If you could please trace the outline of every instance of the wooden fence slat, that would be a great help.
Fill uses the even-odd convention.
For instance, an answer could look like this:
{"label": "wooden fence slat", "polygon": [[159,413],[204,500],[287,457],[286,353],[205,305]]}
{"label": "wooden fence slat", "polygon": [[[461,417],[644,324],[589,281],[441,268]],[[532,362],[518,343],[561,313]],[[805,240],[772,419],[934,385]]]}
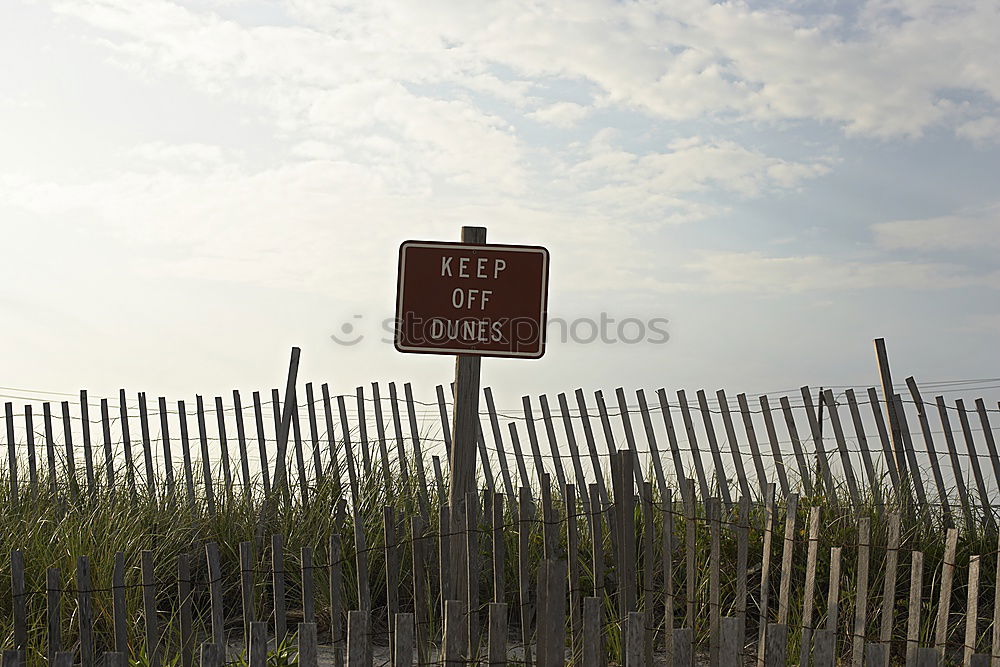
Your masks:
{"label": "wooden fence slat", "polygon": [[736,579],[736,598],[734,608],[736,620],[739,624],[739,632],[741,647],[745,639],[746,629],[746,617],[748,585],[749,513],[751,500],[748,496],[740,499],[736,528],[737,550]]}
{"label": "wooden fence slat", "polygon": [[938,667],[941,659],[935,648],[918,648],[916,651],[916,656],[915,667]]}
{"label": "wooden fence slat", "polygon": [[[815,486],[820,484],[819,479],[815,480],[815,484],[806,461],[802,444],[794,418],[790,403],[787,397],[783,396],[778,400],[782,412],[783,418],[789,437],[800,475],[800,480],[807,494],[811,497],[815,492]],[[765,419],[765,424],[771,417],[771,411],[766,396],[760,396],[760,402]]]}
{"label": "wooden fence slat", "polygon": [[[200,667],[223,667],[225,661],[223,656],[222,647],[207,641],[201,644],[200,649]],[[127,667],[127,661],[122,660],[123,667]]]}
{"label": "wooden fence slat", "polygon": [[124,579],[125,571],[124,554],[120,552],[115,552],[114,559],[112,585],[113,615],[113,631],[115,651],[128,655],[128,637],[126,599]]}
{"label": "wooden fence slat", "polygon": [[543,639],[547,640],[547,646],[544,654],[546,662],[539,661],[539,667],[560,667],[564,666],[565,642],[567,566],[565,559],[547,560],[546,591],[547,602],[545,608],[546,614],[551,622],[548,633]]}
{"label": "wooden fence slat", "polygon": [[[147,403],[145,392],[139,392],[138,397],[140,428],[143,449],[144,467],[147,492],[150,498],[155,498],[155,476],[152,452],[152,445],[149,424]],[[69,426],[69,415],[68,402],[63,402],[64,423],[66,424],[67,460],[73,460],[71,438],[72,430]]]}
{"label": "wooden fence slat", "polygon": [[856,569],[857,576],[855,588],[855,616],[852,635],[852,664],[856,667],[863,667],[864,657],[864,648],[866,640],[867,602],[871,534],[871,521],[869,517],[861,517],[858,521],[858,550]]}
{"label": "wooden fence slat", "polygon": [[[827,389],[824,393],[825,400],[838,449],[840,454],[844,475],[854,508],[860,508],[861,504],[860,494],[851,459],[847,446],[846,440],[837,405],[831,390]],[[861,661],[863,657],[863,646],[857,650],[858,658],[854,663],[857,667],[861,667]]]}
{"label": "wooden fence slat", "polygon": [[583,667],[602,667],[603,648],[602,643],[601,605],[602,601],[600,597],[588,596],[583,599],[583,650],[581,663]]}
{"label": "wooden fence slat", "polygon": [[[787,496],[791,491],[788,475],[782,456],[781,447],[777,435],[771,410],[766,395],[760,395],[759,402],[767,436],[775,466],[775,471],[777,475],[783,496]],[[744,429],[751,444],[752,451],[758,451],[759,447],[751,413],[745,393],[737,394],[738,402],[744,425]],[[766,473],[763,468],[763,464],[756,465],[760,492],[760,499],[764,498],[767,482]],[[811,488],[808,476],[803,477],[803,471],[800,467],[800,486],[804,487],[808,496]]]}
{"label": "wooden fence slat", "polygon": [[682,498],[686,502],[690,502],[686,497],[686,485],[683,483],[686,477],[680,453],[680,450],[669,405],[667,399],[665,390],[661,388],[657,392],[660,409],[668,439],[668,444],[674,464],[675,478],[677,484],[681,489]]}
{"label": "wooden fence slat", "polygon": [[[738,442],[726,392],[721,389],[715,393],[720,407],[724,428],[734,462],[736,476],[741,489],[741,497],[750,497],[750,489],[743,463],[743,455],[740,451]],[[763,462],[758,448],[758,444],[755,437],[748,439],[753,463],[759,480],[764,474]],[[780,478],[784,481],[784,472],[778,467],[780,471]],[[787,495],[787,480],[782,487]]]}
{"label": "wooden fence slat", "polygon": [[397,520],[392,506],[388,504],[383,507],[383,533],[386,588],[386,615],[390,655],[394,655],[393,646],[395,634],[395,618],[399,610],[400,585],[399,578],[400,560],[397,532]]}
{"label": "wooden fence slat", "polygon": [[486,387],[488,396],[487,403],[488,411],[494,444],[504,486],[504,492],[509,496],[513,496],[513,484],[504,447],[502,435],[496,415],[494,411],[488,408],[492,403],[492,395]]}
{"label": "wooden fence slat", "polygon": [[888,660],[891,653],[891,644],[894,621],[894,616],[900,536],[901,518],[899,512],[894,512],[889,515],[887,544],[881,613],[879,642],[885,646],[885,661],[878,667],[888,667]]}
{"label": "wooden fence slat", "polygon": [[492,529],[492,578],[494,595],[493,602],[505,602],[506,598],[505,574],[506,556],[506,550],[504,530],[506,526],[504,513],[505,507],[505,497],[501,494],[495,494],[492,499],[491,517]]}
{"label": "wooden fence slat", "polygon": [[487,661],[490,667],[506,667],[507,611],[507,604],[493,602],[488,605],[488,644]]}
{"label": "wooden fence slat", "polygon": [[[423,666],[429,664],[429,630],[431,609],[433,601],[429,593],[426,564],[428,559],[427,555],[428,539],[424,534],[424,527],[422,518],[418,515],[412,515],[410,519],[411,549],[414,614],[410,621],[414,626],[418,665]],[[397,637],[400,631],[399,623],[400,613],[397,617],[396,625]],[[396,648],[397,653],[403,650],[397,643]]]}
{"label": "wooden fence slat", "polygon": [[305,465],[305,458],[301,428],[300,416],[297,392],[293,392],[290,396],[286,396],[286,410],[291,409],[291,417],[290,421],[295,458],[300,497],[304,505],[309,503],[309,489],[308,478]]}
{"label": "wooden fence slat", "polygon": [[[923,476],[919,474],[906,475],[905,470],[919,471],[902,400],[899,394],[895,394],[892,399],[898,428],[904,449],[904,456],[907,460],[905,469],[897,464],[901,471],[901,485],[907,480],[911,483],[917,500],[918,506],[922,508],[927,506],[927,498],[923,481]],[[942,505],[947,515],[950,515],[950,507],[942,501]]]}
{"label": "wooden fence slat", "polygon": [[992,667],[1000,667],[1000,537],[998,537],[997,548],[997,558],[995,582],[994,597],[993,620],[991,644]]}
{"label": "wooden fence slat", "polygon": [[[93,448],[91,436],[89,410],[89,402],[86,390],[80,390],[80,399],[81,433],[83,443],[85,471],[87,482],[88,493],[93,493],[96,487],[96,485],[93,457]],[[16,503],[16,495],[12,498]],[[165,410],[161,409],[161,412],[165,414]]]}
{"label": "wooden fence slat", "polygon": [[959,458],[946,404],[942,395],[935,398],[949,456],[952,466],[953,476],[966,521],[966,525],[971,527],[974,520],[973,506],[970,501],[964,478],[964,471]]}
{"label": "wooden fence slat", "polygon": [[836,647],[836,635],[834,631],[825,628],[817,630],[814,637],[813,656],[813,667],[835,667]]}
{"label": "wooden fence slat", "polygon": [[640,489],[644,480],[642,473],[642,468],[632,427],[629,410],[623,388],[619,387],[615,389],[619,411],[619,415],[621,419],[627,447],[631,453],[632,461],[631,469],[633,474],[636,493]]}
{"label": "wooden fence slat", "polygon": [[189,506],[193,508],[195,505],[195,494],[192,463],[187,418],[186,407],[184,401],[178,401],[178,414],[180,429],[182,448],[184,472]]}
{"label": "wooden fence slat", "polygon": [[882,495],[881,491],[884,485],[877,475],[875,470],[864,427],[853,389],[847,388],[845,394],[855,434],[868,481],[868,487],[877,506],[882,504]]}
{"label": "wooden fence slat", "polygon": [[446,455],[449,461],[451,460],[451,448],[452,444],[451,427],[443,385],[436,385],[436,394],[442,433]]}
{"label": "wooden fence slat", "polygon": [[542,457],[537,433],[532,412],[530,398],[529,396],[522,396],[522,409],[525,425],[529,440],[529,444],[534,462],[535,468],[535,478],[540,481],[546,470]]}
{"label": "wooden fence slat", "polygon": [[521,487],[530,487],[531,479],[527,471],[526,460],[523,453],[522,448],[517,429],[516,422],[510,421],[507,425],[514,453],[515,459],[518,465],[521,478]]}
{"label": "wooden fence slat", "polygon": [[387,437],[382,406],[382,401],[378,382],[371,382],[373,409],[376,426],[376,435],[378,440],[378,444],[382,474],[387,496],[388,498],[392,492],[391,487],[392,482],[391,467],[388,450]]}
{"label": "wooden fence slat", "polygon": [[[129,491],[130,497],[135,499],[136,488],[129,425],[129,417],[125,390],[120,388],[119,395],[119,404],[120,426],[125,463],[126,477],[126,481]],[[43,406],[48,408],[48,402]],[[47,421],[51,418],[50,414]],[[54,455],[52,459],[54,463]]]}
{"label": "wooden fence slat", "polygon": [[267,442],[264,427],[262,405],[259,391],[253,391],[252,398],[256,432],[257,436],[259,459],[261,474],[265,495],[270,495],[270,491],[271,485],[270,481],[269,460],[267,452]]}
{"label": "wooden fence slat", "polygon": [[[558,393],[557,399],[573,466],[577,489],[581,490],[581,494],[586,488],[586,479],[583,472],[582,463],[573,425],[565,393]],[[585,508],[588,503],[588,499],[584,493],[581,499]]]}
{"label": "wooden fence slat", "polygon": [[[693,479],[689,478],[683,482],[688,488],[686,496],[691,500],[684,502],[685,528],[685,598],[686,609],[685,627],[690,629],[693,634],[697,629],[697,619],[695,611],[697,591],[696,584],[696,513],[694,483]],[[696,635],[692,634],[692,638]]]}
{"label": "wooden fence slat", "polygon": [[980,555],[974,555],[970,557],[968,568],[968,578],[966,602],[966,619],[964,641],[964,664],[970,664],[973,656],[976,652],[978,636],[978,613],[980,566]]}
{"label": "wooden fence slat", "polygon": [[660,499],[666,497],[667,487],[660,452],[659,452],[647,402],[644,391],[640,388],[636,393],[646,440],[655,475]]}
{"label": "wooden fence slat", "polygon": [[602,599],[606,591],[604,544],[603,514],[599,491],[596,484],[589,484],[589,490],[591,511],[588,516],[591,553],[591,568],[593,584],[592,595]]}
{"label": "wooden fence slat", "polygon": [[369,632],[369,621],[368,612],[361,610],[351,610],[348,615],[347,650],[347,667],[371,667],[372,661],[371,638]]}
{"label": "wooden fence slat", "polygon": [[216,507],[212,477],[211,459],[209,453],[206,424],[205,420],[203,399],[201,395],[196,395],[196,410],[203,470],[203,484],[209,513],[214,516],[216,512]]}
{"label": "wooden fence slat", "polygon": [[991,502],[977,452],[965,405],[961,398],[955,401],[961,427],[978,492],[980,504],[984,517],[992,532],[997,527],[991,508]]}
{"label": "wooden fence slat", "polygon": [[[647,667],[646,657],[644,653],[645,637],[645,617],[643,613],[639,612],[629,612],[626,625],[627,627],[627,633],[625,641],[625,654],[624,667]],[[555,664],[562,665],[561,661]]]}
{"label": "wooden fence slat", "polygon": [[778,603],[777,622],[781,625],[788,625],[790,593],[792,582],[792,564],[794,552],[795,535],[798,505],[798,494],[792,493],[786,499],[786,519],[783,544]]}
{"label": "wooden fence slat", "polygon": [[[977,412],[980,418],[981,430],[986,443],[990,461],[994,472],[994,482],[1000,487],[1000,457],[989,419],[987,409],[983,398],[978,398],[975,402]],[[994,654],[998,653],[994,650]]]}
{"label": "wooden fence slat", "polygon": [[874,387],[869,387],[867,391],[869,398],[869,404],[872,410],[874,422],[883,454],[883,460],[898,500],[902,491],[901,483],[889,434],[887,430],[882,409],[883,402],[879,399],[877,391]]}
{"label": "wooden fence slat", "polygon": [[311,547],[301,547],[300,551],[301,589],[301,594],[303,614],[303,622],[307,624],[315,623],[316,618],[315,609],[313,550]]}
{"label": "wooden fence slat", "polygon": [[[622,507],[622,557],[619,563],[620,572],[625,572],[626,563],[631,568],[638,560],[636,541],[635,518],[635,497],[634,492],[631,488],[631,482],[634,477],[633,471],[634,457],[630,456],[628,452],[620,451],[623,496],[619,503]],[[637,610],[636,577],[630,576],[624,576],[625,605],[622,617],[624,621],[625,613]]]}
{"label": "wooden fence slat", "polygon": [[674,667],[694,667],[694,661],[693,630],[689,627],[683,627],[675,630],[673,634],[673,663]]}
{"label": "wooden fence slat", "polygon": [[316,410],[316,401],[312,383],[305,383],[307,412],[314,469],[314,476],[317,482],[322,479],[324,471],[322,461],[320,439],[318,425],[318,420]]}
{"label": "wooden fence slat", "polygon": [[66,454],[65,462],[66,466],[66,473],[69,485],[69,491],[71,499],[75,501],[77,497],[79,489],[76,471],[75,453],[73,443],[73,434],[72,423],[68,401],[61,401],[61,412],[62,416],[64,445]]}
{"label": "wooden fence slat", "polygon": [[243,623],[243,638],[246,650],[251,651],[251,626],[256,620],[256,614],[254,602],[254,562],[251,541],[242,541],[239,546],[242,617]]}
{"label": "wooden fence slat", "polygon": [[225,414],[225,410],[222,397],[218,396],[214,398],[219,446],[219,456],[221,460],[221,464],[223,476],[224,488],[224,498],[229,502],[232,498],[233,479],[226,427]]}
{"label": "wooden fence slat", "polygon": [[159,627],[157,611],[157,591],[155,582],[153,554],[152,550],[142,550],[140,566],[141,572],[145,645],[145,652],[150,667],[157,667],[160,663],[160,654]]}
{"label": "wooden fence slat", "polygon": [[[653,510],[654,506],[653,497],[653,490],[651,482],[645,481],[642,487],[642,518],[643,522],[642,535],[642,561],[643,579],[642,602],[641,609],[645,620],[646,630],[644,634],[644,663],[651,665],[653,660],[654,640],[654,617],[653,610],[656,602],[654,598],[655,589],[654,580],[656,565],[655,551]],[[572,610],[579,621],[579,593],[576,591],[576,599]],[[578,641],[574,637],[574,656],[582,645],[582,640]],[[571,602],[575,586],[571,577]],[[576,559],[575,552],[571,550],[571,563]],[[576,578],[578,584],[579,575]]]}
{"label": "wooden fence slat", "polygon": [[[79,556],[77,559],[76,578],[81,667],[93,667],[94,663],[93,642],[93,611],[91,577],[89,560],[88,556]],[[15,595],[13,600],[15,605],[15,646],[18,646],[17,603],[17,596]],[[21,641],[25,640],[22,636]]]}
{"label": "wooden fence slat", "polygon": [[[927,450],[927,455],[930,460],[934,479],[937,488],[940,501],[944,508],[946,516],[951,513],[933,439],[925,406],[913,377],[905,379],[917,412],[918,420]],[[950,428],[945,429],[947,435],[949,454],[952,458],[956,485],[960,490],[960,500],[966,519],[970,514],[965,489],[964,482],[954,449],[954,442],[951,436]],[[919,468],[911,466],[912,477],[919,478]],[[897,411],[901,412],[901,408]]]}
{"label": "wooden fence slat", "polygon": [[[240,394],[238,390],[232,390],[233,402],[233,410],[237,433],[237,439],[240,462],[240,470],[244,496],[250,497],[252,490],[252,480],[249,468],[249,458],[247,442],[247,436],[242,403]],[[246,646],[249,647],[249,630],[245,637]]]}
{"label": "wooden fence slat", "polygon": [[721,582],[720,511],[718,498],[710,498],[705,500],[710,530],[709,578],[709,665],[719,665],[721,642],[721,598],[720,594]]}
{"label": "wooden fence slat", "polygon": [[438,496],[439,503],[443,503],[447,502],[447,496],[448,490],[445,481],[440,457],[436,455],[432,455],[432,464]]}
{"label": "wooden fence slat", "polygon": [[[696,395],[709,446],[716,471],[716,481],[720,491],[727,510],[731,508],[733,504],[729,489],[728,478],[723,462],[716,435],[711,412],[707,403],[707,397],[704,390],[698,390]],[[742,480],[745,484],[745,472]]]}
{"label": "wooden fence slat", "polygon": [[226,645],[223,588],[221,565],[218,543],[210,542],[205,547],[206,558],[209,581],[212,640],[215,645],[224,651]]}
{"label": "wooden fence slat", "polygon": [[287,624],[286,609],[283,535],[274,533],[271,538],[271,559],[272,593],[273,611],[276,643],[280,644],[287,635]]}
{"label": "wooden fence slat", "polygon": [[683,390],[677,391],[678,403],[681,410],[689,447],[698,480],[700,493],[702,498],[707,498],[711,495],[706,477],[703,463],[698,445],[686,395]]}
{"label": "wooden fence slat", "polygon": [[[18,478],[18,463],[15,436],[15,428],[12,402],[5,402],[5,420],[8,451],[8,474],[10,489],[10,498],[13,505],[18,504],[19,485]],[[32,432],[30,428],[28,433]]]}
{"label": "wooden fence slat", "polygon": [[248,663],[249,667],[266,667],[267,661],[267,624],[264,622],[253,622],[251,625]]}
{"label": "wooden fence slat", "polygon": [[372,469],[372,458],[367,430],[367,413],[364,396],[364,388],[359,386],[356,390],[357,413],[358,423],[358,439],[360,443],[362,454],[362,461],[365,478],[370,478]]}
{"label": "wooden fence slat", "polygon": [[55,456],[54,437],[52,423],[51,406],[48,401],[43,404],[43,422],[44,434],[46,445],[46,453],[48,469],[48,479],[50,492],[54,495],[57,489],[56,456]]}
{"label": "wooden fence slat", "polygon": [[315,622],[304,622],[298,624],[297,638],[298,658],[298,667],[318,667],[319,663],[318,658],[317,631],[317,627]]}
{"label": "wooden fence slat", "polygon": [[800,665],[809,665],[809,655],[812,644],[814,599],[820,523],[820,509],[817,505],[810,508],[808,541],[804,588],[803,593],[803,608],[801,620]]}
{"label": "wooden fence slat", "polygon": [[[413,448],[413,455],[414,465],[417,475],[417,490],[418,500],[422,515],[425,518],[429,516],[430,509],[427,488],[428,490],[425,468],[425,464],[422,453],[414,399],[413,399],[411,383],[404,383],[404,395],[406,404],[411,443]],[[455,471],[450,471],[450,475],[456,475]]]}
{"label": "wooden fence slat", "polygon": [[112,446],[112,439],[110,429],[109,407],[107,399],[101,399],[100,404],[104,454],[105,472],[109,491],[112,495],[115,488],[114,479],[114,470]]}
{"label": "wooden fence slat", "polygon": [[889,661],[889,651],[885,644],[869,642],[865,644],[864,655],[864,667],[881,667]]}
{"label": "wooden fence slat", "polygon": [[194,645],[192,595],[192,584],[189,555],[184,552],[177,557],[177,568],[180,642],[182,667],[193,667],[194,659]]}
{"label": "wooden fence slat", "polygon": [[74,653],[71,651],[60,651],[55,654],[53,663],[55,667],[72,667],[74,662]]}
{"label": "wooden fence slat", "polygon": [[550,410],[548,404],[547,396],[543,394],[539,396],[539,401],[543,424],[550,450],[552,461],[555,471],[560,493],[565,489],[566,481],[566,477],[558,443],[556,438]]}
{"label": "wooden fence slat", "polygon": [[[673,580],[673,515],[674,511],[672,490],[668,489],[663,502],[663,508],[661,516],[661,550],[663,581],[664,609],[663,632],[663,644],[666,655],[666,664],[671,665],[673,656],[673,631],[675,611],[675,602]],[[601,594],[595,590],[595,594]]]}
{"label": "wooden fence slat", "polygon": [[458,580],[452,576],[451,549],[452,534],[451,517],[451,507],[447,504],[440,504],[438,515],[438,555],[441,617],[444,618],[446,611],[445,602],[450,599],[455,599],[458,595],[458,591],[452,589],[452,584]]}
{"label": "wooden fence slat", "polygon": [[[734,667],[742,663],[743,635],[743,625],[738,618],[728,616],[720,618],[720,631],[721,637],[720,646],[719,665],[730,665]],[[671,664],[668,658],[667,665]]]}
{"label": "wooden fence slat", "polygon": [[27,613],[25,583],[25,567],[23,550],[11,550],[10,559],[11,563],[12,599],[12,605],[14,632],[14,649],[21,651],[27,650]]}
{"label": "wooden fence slat", "polygon": [[393,667],[411,667],[413,663],[414,647],[414,613],[396,613],[393,625],[393,651],[391,655]]}
{"label": "wooden fence slat", "polygon": [[61,626],[60,619],[61,591],[60,572],[59,568],[46,568],[46,601],[47,635],[46,647],[49,663],[54,663],[56,654],[61,651]]}
{"label": "wooden fence slat", "polygon": [[609,456],[613,456],[617,454],[617,448],[608,410],[605,401],[603,393],[600,389],[595,392],[595,399],[601,424],[606,448]]}
{"label": "wooden fence slat", "polygon": [[480,502],[476,491],[470,491],[466,493],[465,506],[465,525],[469,528],[465,533],[465,562],[467,569],[465,580],[465,597],[468,613],[468,656],[473,662],[478,661],[480,645],[479,600],[480,572]]}
{"label": "wooden fence slat", "polygon": [[330,608],[331,642],[333,646],[335,659],[339,662],[343,649],[344,637],[343,598],[342,586],[343,574],[343,563],[341,537],[337,531],[330,533],[328,539],[327,556],[329,564],[329,572],[328,579]]}
{"label": "wooden fence slat", "polygon": [[[396,447],[397,462],[399,466],[400,476],[404,488],[409,488],[409,468],[406,455],[396,386],[394,382],[388,382],[390,410],[392,419],[394,436]],[[429,514],[422,517],[426,524],[429,520]]]}
{"label": "wooden fence slat", "polygon": [[[800,390],[814,446],[814,452],[823,480],[825,491],[832,499],[836,500],[836,487],[833,482],[833,477],[830,469],[828,455],[826,451],[821,426],[820,414],[814,407],[809,386],[802,386]],[[825,396],[821,393],[819,406],[820,410],[826,402]],[[856,497],[856,486],[852,498],[852,502]]]}
{"label": "wooden fence slat", "polygon": [[[517,522],[518,552],[518,593],[520,612],[521,642],[524,646],[526,654],[530,653],[530,629],[533,624],[533,608],[531,598],[531,589],[529,557],[531,527],[534,519],[533,505],[529,488],[521,487],[518,491],[518,518]],[[526,655],[526,662],[530,661]]]}
{"label": "wooden fence slat", "polygon": [[942,572],[935,632],[934,646],[943,661],[949,632],[949,617],[951,601],[952,586],[956,561],[958,530],[954,528],[949,528],[946,534],[944,558],[942,564]]}
{"label": "wooden fence slat", "polygon": [[768,623],[766,630],[766,646],[764,656],[764,663],[765,667],[785,667],[787,658],[787,639],[788,629],[787,625],[775,623]]}
{"label": "wooden fence slat", "polygon": [[908,667],[916,664],[916,656],[919,644],[920,636],[923,574],[923,553],[919,551],[912,551],[911,556],[911,563],[907,625],[906,656],[906,663]]}
{"label": "wooden fence slat", "polygon": [[766,632],[768,624],[768,613],[770,586],[770,565],[772,546],[772,541],[775,519],[775,487],[774,483],[768,483],[765,504],[764,529],[762,547],[759,604],[757,667],[764,667],[765,663]]}
{"label": "wooden fence slat", "polygon": [[605,482],[603,469],[597,449],[592,425],[583,390],[579,388],[574,391],[580,417],[591,460],[593,474],[599,490],[601,503],[608,504],[610,500]]}
{"label": "wooden fence slat", "polygon": [[[445,600],[442,635],[442,661],[445,667],[460,667],[465,664],[465,643],[467,639],[467,626],[463,618],[465,614],[465,603],[460,600]],[[348,667],[357,667],[352,664]]]}
{"label": "wooden fence slat", "polygon": [[832,547],[830,554],[830,570],[827,600],[827,620],[826,629],[836,633],[838,627],[839,617],[840,581],[841,575],[842,547]]}
{"label": "wooden fence slat", "polygon": [[[34,421],[33,416],[33,406],[27,403],[24,407],[24,415],[26,440],[25,444],[27,460],[29,492],[32,497],[37,496],[38,477]],[[16,456],[13,444],[11,444],[11,453]],[[9,438],[9,442],[14,443],[12,434]],[[13,416],[10,417],[12,423]]]}

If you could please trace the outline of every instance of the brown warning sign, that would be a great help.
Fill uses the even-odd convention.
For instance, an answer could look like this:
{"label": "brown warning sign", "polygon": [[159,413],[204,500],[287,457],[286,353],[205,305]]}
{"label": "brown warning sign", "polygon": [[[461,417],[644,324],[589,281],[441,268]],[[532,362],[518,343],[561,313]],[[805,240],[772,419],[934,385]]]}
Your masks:
{"label": "brown warning sign", "polygon": [[401,352],[537,358],[544,354],[549,254],[544,247],[494,244],[475,245],[442,242],[407,241],[400,245],[395,333],[395,348]]}

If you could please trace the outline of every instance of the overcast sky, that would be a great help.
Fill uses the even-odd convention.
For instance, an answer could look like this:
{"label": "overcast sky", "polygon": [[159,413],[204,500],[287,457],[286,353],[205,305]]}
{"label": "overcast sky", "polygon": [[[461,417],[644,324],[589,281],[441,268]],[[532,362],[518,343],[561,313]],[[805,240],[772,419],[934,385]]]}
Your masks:
{"label": "overcast sky", "polygon": [[[520,394],[626,386],[762,392],[800,386],[874,384],[873,337],[885,336],[898,379],[938,380],[1000,377],[1000,69],[997,64],[1000,3],[903,1],[633,2],[424,2],[301,0],[3,0],[0,20],[0,387],[110,394],[119,387],[176,397],[281,386],[290,346],[303,347],[302,375],[342,391],[376,380],[410,381],[423,399],[454,372],[451,358],[397,354],[381,327],[393,309],[398,245],[405,239],[456,240],[463,224],[487,226],[490,242],[545,245],[551,252],[550,315],[563,321],[590,320],[635,318],[664,330],[639,343],[561,342],[556,328],[544,360],[486,360],[483,378],[509,407]],[[630,321],[622,331],[634,341],[640,326]],[[593,331],[584,321],[574,331],[585,340]]]}

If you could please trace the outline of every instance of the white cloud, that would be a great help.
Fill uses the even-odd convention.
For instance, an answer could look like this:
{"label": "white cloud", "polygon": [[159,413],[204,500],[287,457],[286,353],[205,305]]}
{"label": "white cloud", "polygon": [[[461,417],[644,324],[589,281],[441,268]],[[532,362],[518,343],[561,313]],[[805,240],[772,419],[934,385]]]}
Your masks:
{"label": "white cloud", "polygon": [[558,102],[525,114],[529,117],[539,122],[562,128],[571,128],[588,115],[590,111],[587,107],[573,102]]}
{"label": "white cloud", "polygon": [[879,223],[873,226],[876,242],[881,246],[893,249],[911,249],[927,251],[944,250],[980,250],[992,252],[1000,248],[1000,205],[972,214],[961,214],[922,219],[902,220]]}
{"label": "white cloud", "polygon": [[776,294],[876,289],[931,290],[983,287],[1000,290],[1000,271],[976,273],[963,266],[948,263],[899,261],[872,259],[854,260],[815,255],[787,256],[767,256],[759,252],[705,252],[701,258],[684,266],[694,273],[694,279],[687,283],[689,289],[703,289],[709,291],[750,292]]}

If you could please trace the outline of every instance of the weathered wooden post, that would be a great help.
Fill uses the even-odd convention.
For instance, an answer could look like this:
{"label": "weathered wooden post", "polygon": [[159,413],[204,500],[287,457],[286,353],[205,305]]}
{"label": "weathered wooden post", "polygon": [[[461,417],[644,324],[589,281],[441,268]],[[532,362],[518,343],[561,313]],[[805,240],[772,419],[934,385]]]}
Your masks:
{"label": "weathered wooden post", "polygon": [[466,572],[467,524],[465,507],[467,494],[475,491],[477,437],[480,431],[479,406],[481,363],[482,356],[538,358],[544,353],[545,323],[547,301],[548,251],[536,246],[487,245],[485,227],[463,227],[459,243],[407,241],[400,245],[394,346],[400,353],[450,354],[456,357],[448,500],[451,522],[449,589],[454,597],[462,588],[462,575]]}

